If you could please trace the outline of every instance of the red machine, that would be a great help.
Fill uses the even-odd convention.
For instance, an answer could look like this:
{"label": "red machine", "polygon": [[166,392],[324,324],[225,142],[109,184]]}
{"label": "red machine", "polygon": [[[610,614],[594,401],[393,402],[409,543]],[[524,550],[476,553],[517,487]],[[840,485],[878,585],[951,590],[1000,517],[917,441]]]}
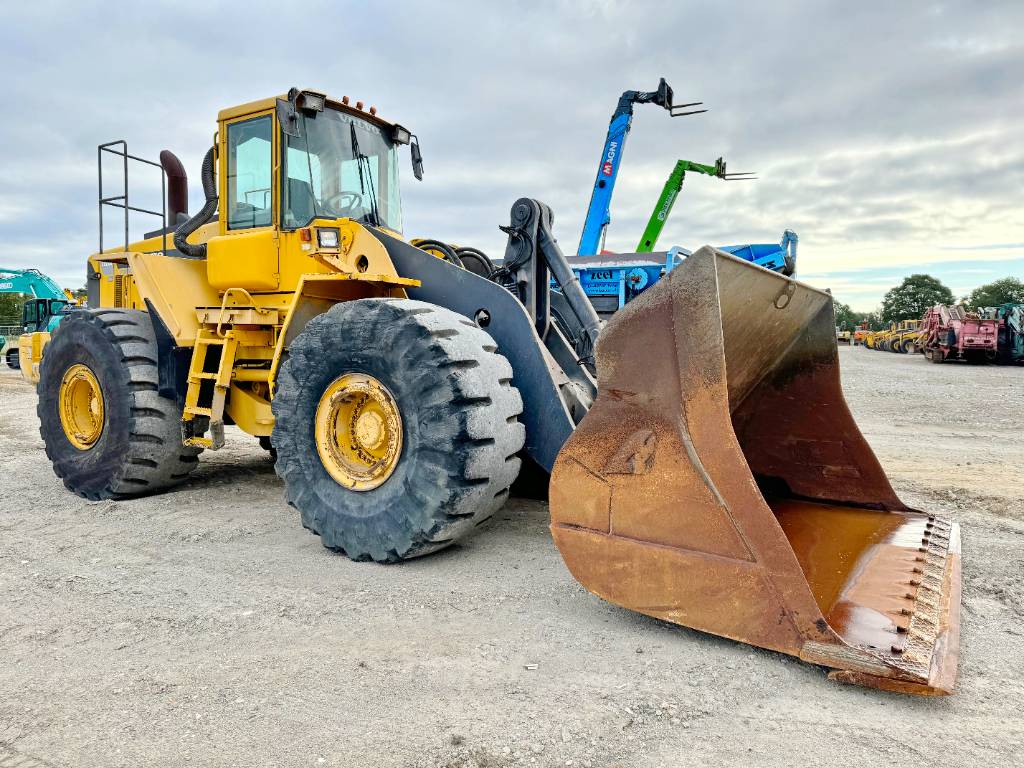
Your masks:
{"label": "red machine", "polygon": [[923,351],[926,358],[935,363],[959,359],[975,362],[991,362],[996,358],[999,320],[983,319],[976,313],[968,312],[960,305],[936,305],[926,311],[921,321]]}

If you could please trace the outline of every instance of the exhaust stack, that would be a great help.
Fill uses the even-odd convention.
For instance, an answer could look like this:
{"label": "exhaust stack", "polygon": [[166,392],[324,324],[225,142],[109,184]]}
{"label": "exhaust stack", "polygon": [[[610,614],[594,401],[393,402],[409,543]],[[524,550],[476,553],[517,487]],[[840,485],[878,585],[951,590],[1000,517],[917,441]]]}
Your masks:
{"label": "exhaust stack", "polygon": [[188,186],[187,175],[183,165],[178,157],[172,152],[168,150],[161,150],[159,160],[167,178],[167,225],[171,227],[177,227],[183,215],[186,221],[188,217]]}

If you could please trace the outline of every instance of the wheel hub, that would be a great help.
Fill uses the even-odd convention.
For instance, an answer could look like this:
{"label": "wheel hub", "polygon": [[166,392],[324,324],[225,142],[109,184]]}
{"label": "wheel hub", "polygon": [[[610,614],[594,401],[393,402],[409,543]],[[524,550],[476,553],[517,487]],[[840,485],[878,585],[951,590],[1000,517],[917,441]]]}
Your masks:
{"label": "wheel hub", "polygon": [[403,433],[401,415],[394,397],[380,381],[366,374],[348,373],[338,377],[326,388],[317,407],[315,423],[315,437],[318,454],[325,469],[339,484],[356,491],[372,490],[384,483],[397,467],[401,453]]}
{"label": "wheel hub", "polygon": [[384,421],[378,413],[372,412],[363,412],[357,420],[355,427],[355,439],[365,450],[373,450],[379,448],[385,440],[385,432],[386,428]]}
{"label": "wheel hub", "polygon": [[88,450],[94,446],[102,434],[104,422],[104,402],[101,388],[95,374],[85,364],[74,364],[66,371],[61,382],[58,402],[59,414],[63,430],[69,442],[78,450]]}

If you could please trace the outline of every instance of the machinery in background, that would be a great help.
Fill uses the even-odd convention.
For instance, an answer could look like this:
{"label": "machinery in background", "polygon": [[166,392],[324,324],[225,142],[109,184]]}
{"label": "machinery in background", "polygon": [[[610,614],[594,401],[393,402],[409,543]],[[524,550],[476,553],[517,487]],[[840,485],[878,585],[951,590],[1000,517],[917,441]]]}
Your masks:
{"label": "machinery in background", "polygon": [[764,268],[789,276],[795,276],[796,268],[798,237],[792,230],[786,229],[778,243],[733,245],[720,246],[719,249]]}
{"label": "machinery in background", "polygon": [[977,313],[967,311],[962,305],[935,305],[927,310],[920,321],[920,330],[914,344],[931,363],[941,363],[952,360],[963,360],[975,363],[991,362],[997,360],[999,320],[992,318],[983,318]]}
{"label": "machinery in background", "polygon": [[[691,253],[688,249],[675,248],[665,253],[653,254],[617,254],[611,253],[594,256],[583,256],[567,257],[567,262],[587,297],[598,313],[605,320],[656,283]],[[553,282],[552,287],[558,290],[558,284]]]}
{"label": "machinery in background", "polygon": [[852,341],[852,333],[850,330],[842,329],[838,326],[836,326],[836,335],[837,343],[840,344],[851,345]]}
{"label": "machinery in background", "polygon": [[896,353],[911,354],[916,353],[917,343],[920,336],[921,319],[899,321],[892,330],[888,340],[888,351]]}
{"label": "machinery in background", "polygon": [[69,491],[93,500],[161,492],[186,482],[202,451],[222,448],[228,422],[272,448],[287,500],[323,545],[356,560],[392,562],[430,554],[470,535],[504,503],[525,459],[550,476],[551,533],[569,571],[588,589],[611,602],[661,619],[787,654],[830,668],[844,682],[919,694],[949,693],[955,680],[958,655],[960,551],[957,525],[908,507],[898,498],[842,398],[831,295],[707,246],[697,250],[603,326],[555,240],[550,208],[528,197],[512,206],[504,261],[492,281],[402,239],[397,159],[411,132],[343,99],[293,88],[288,94],[222,110],[202,170],[204,208],[175,228],[88,256],[89,309],[72,312],[56,329],[41,360],[37,411],[46,455]]}
{"label": "machinery in background", "polygon": [[687,171],[725,180],[756,180],[755,176],[747,172],[728,173],[726,164],[720,156],[713,166],[686,160],[679,160],[667,180],[658,199],[636,250],[639,254],[652,252],[683,186]]}
{"label": "machinery in background", "polygon": [[[602,317],[606,319],[655,284],[693,252],[678,245],[663,253],[641,254],[626,254],[606,253],[596,256],[577,256],[568,258],[569,263],[586,294]],[[719,247],[718,249],[763,268],[788,276],[795,275],[798,237],[792,230],[786,230],[779,243],[732,245]]]}
{"label": "machinery in background", "polygon": [[1024,304],[1018,303],[1008,303],[995,307],[979,308],[979,317],[986,319],[992,319],[997,321],[997,349],[996,362],[1002,364],[1014,364],[1024,362]]}
{"label": "machinery in background", "polygon": [[873,332],[868,346],[872,349],[897,353],[913,353],[916,349],[920,333],[920,320],[903,320],[899,321],[891,321],[888,328],[880,331]]}
{"label": "machinery in background", "polygon": [[857,326],[853,331],[852,344],[853,346],[864,345],[867,336],[869,332],[868,323],[864,322]]}
{"label": "machinery in background", "polygon": [[662,77],[657,89],[651,92],[629,91],[623,92],[612,115],[601,155],[577,253],[578,257],[598,254],[602,252],[607,229],[610,223],[610,209],[621,161],[633,118],[635,105],[650,103],[663,108],[673,117],[702,113],[708,110],[687,110],[691,107],[699,106],[701,101],[676,105],[673,100],[673,91]]}
{"label": "machinery in background", "polygon": [[[602,317],[608,317],[662,278],[692,252],[680,247],[671,248],[662,257],[641,255],[652,252],[682,186],[687,171],[729,180],[751,180],[750,173],[728,173],[725,162],[720,157],[713,166],[679,160],[669,177],[655,206],[635,254],[615,256],[604,252],[604,243],[611,218],[610,209],[625,144],[630,130],[636,104],[652,103],[667,110],[672,117],[704,113],[707,109],[691,110],[702,102],[674,105],[672,89],[662,77],[656,90],[651,92],[625,91],[620,98],[609,125],[576,257],[569,259],[572,269]],[[795,273],[796,235],[787,230],[780,244],[726,246],[720,249],[758,265],[791,276]]]}
{"label": "machinery in background", "polygon": [[[21,333],[52,332],[70,308],[76,305],[76,300],[71,292],[61,288],[54,280],[37,269],[16,269],[0,268],[0,293],[11,293],[27,295],[32,297],[23,304]],[[5,354],[7,366],[16,369],[21,367],[19,352],[12,339],[5,339],[0,348],[11,342]]]}

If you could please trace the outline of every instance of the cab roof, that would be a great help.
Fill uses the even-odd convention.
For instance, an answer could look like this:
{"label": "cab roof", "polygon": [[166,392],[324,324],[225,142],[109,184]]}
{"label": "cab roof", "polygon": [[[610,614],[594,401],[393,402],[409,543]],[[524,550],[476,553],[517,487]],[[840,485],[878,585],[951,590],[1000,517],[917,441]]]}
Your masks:
{"label": "cab roof", "polygon": [[[266,98],[223,109],[218,114],[218,121],[230,120],[248,115],[266,111],[274,108],[278,100],[287,100],[287,94]],[[378,115],[371,115],[368,110],[358,109],[352,104],[346,104],[341,100],[326,96],[326,102],[327,106],[363,119],[385,128],[391,127],[394,123],[383,119]]]}

